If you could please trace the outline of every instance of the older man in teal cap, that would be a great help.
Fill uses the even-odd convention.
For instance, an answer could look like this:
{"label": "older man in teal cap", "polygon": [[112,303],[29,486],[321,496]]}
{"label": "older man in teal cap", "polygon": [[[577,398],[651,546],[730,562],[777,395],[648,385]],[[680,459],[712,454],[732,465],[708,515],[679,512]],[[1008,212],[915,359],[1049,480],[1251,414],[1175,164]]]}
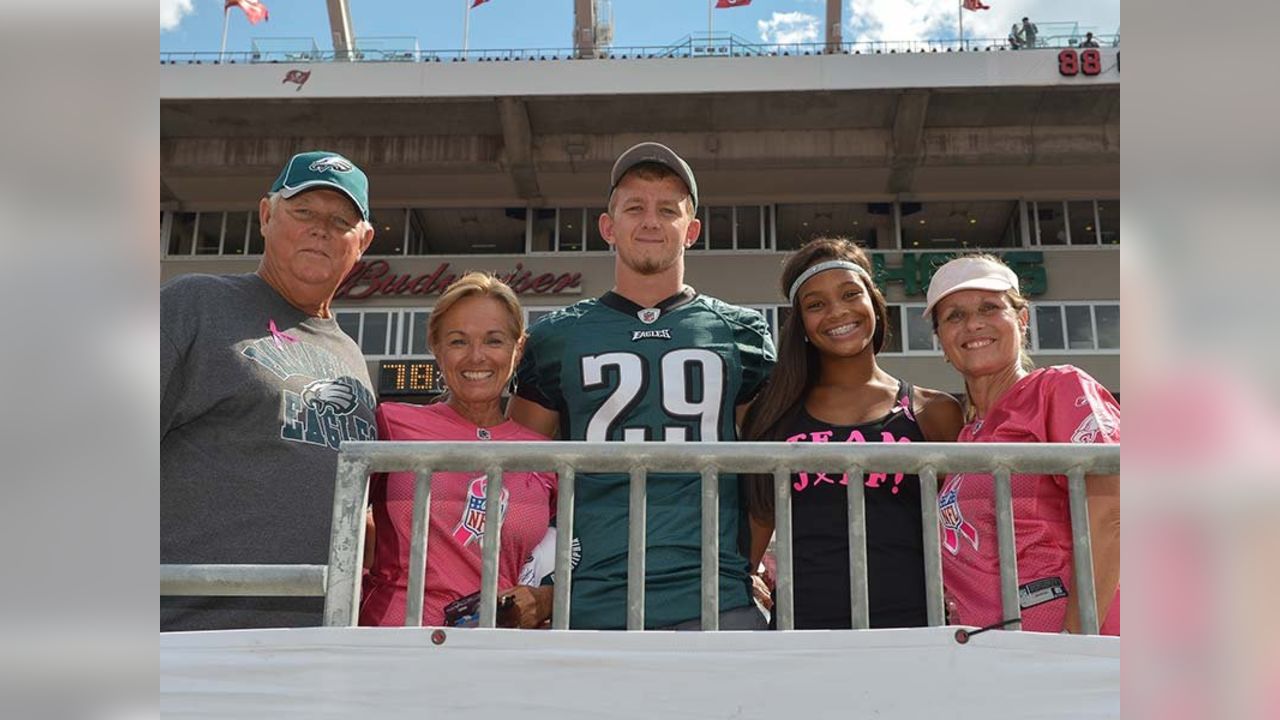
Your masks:
{"label": "older man in teal cap", "polygon": [[[363,354],[335,321],[329,306],[337,287],[372,241],[366,176],[351,160],[330,151],[295,154],[288,162],[258,207],[265,250],[256,273],[240,275],[184,275],[161,288],[161,562],[168,564],[326,564],[337,452],[342,440],[376,440],[373,391]],[[161,630],[174,630],[319,625],[323,616],[321,598],[165,597],[161,606]]]}

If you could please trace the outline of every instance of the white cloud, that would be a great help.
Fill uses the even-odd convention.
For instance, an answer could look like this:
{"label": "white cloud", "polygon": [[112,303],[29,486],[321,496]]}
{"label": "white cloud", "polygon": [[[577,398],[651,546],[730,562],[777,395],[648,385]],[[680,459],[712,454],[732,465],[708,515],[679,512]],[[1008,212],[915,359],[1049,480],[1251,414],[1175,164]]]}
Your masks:
{"label": "white cloud", "polygon": [[848,19],[853,32],[852,40],[862,42],[875,40],[892,41],[924,39],[941,35],[953,36],[955,31],[955,20],[958,3],[954,0],[851,0]]}
{"label": "white cloud", "polygon": [[[954,39],[957,35],[958,0],[849,0],[846,11],[846,40],[861,41],[904,41],[930,39]],[[1043,34],[1049,24],[1078,22],[1080,31],[1089,30],[1102,34],[1113,34],[1119,26],[1119,0],[1076,0],[1069,4],[1054,0],[983,0],[991,9],[980,11],[964,11],[964,33],[967,38],[1005,38],[1012,24],[1027,15],[1039,25]]]}
{"label": "white cloud", "polygon": [[193,10],[193,0],[160,0],[160,30],[164,31],[176,29],[185,15],[190,14]]}
{"label": "white cloud", "polygon": [[770,20],[761,20],[757,21],[761,39],[766,43],[775,44],[806,43],[819,41],[821,22],[818,17],[800,12],[789,12],[785,13],[773,12]]}

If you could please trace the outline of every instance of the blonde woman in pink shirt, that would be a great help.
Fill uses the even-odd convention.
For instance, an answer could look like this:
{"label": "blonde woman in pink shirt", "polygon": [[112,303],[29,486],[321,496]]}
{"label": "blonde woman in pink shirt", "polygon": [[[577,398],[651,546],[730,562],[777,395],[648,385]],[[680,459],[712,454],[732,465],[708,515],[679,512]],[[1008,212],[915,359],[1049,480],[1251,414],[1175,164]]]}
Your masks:
{"label": "blonde woman in pink shirt", "polygon": [[[931,320],[947,360],[964,377],[967,400],[966,421],[957,442],[1040,443],[1120,443],[1120,409],[1114,397],[1087,373],[1069,364],[1035,369],[1024,351],[1030,319],[1027,302],[1020,293],[1018,276],[1000,260],[988,254],[956,258],[939,268],[930,282],[924,315]],[[1013,474],[1012,479],[1014,524],[1023,631],[1080,632],[1077,598],[1073,586],[1072,538],[1065,475]],[[992,476],[984,473],[959,473],[948,476],[939,497],[944,579],[951,624],[985,627],[1002,622]],[[1092,543],[1098,613],[1103,634],[1119,635],[1120,508],[1119,475],[1088,479],[1087,502]]]}
{"label": "blonde woman in pink shirt", "polygon": [[[437,302],[428,323],[428,341],[448,387],[447,398],[430,405],[382,402],[376,412],[379,440],[427,440],[469,442],[546,440],[544,436],[504,417],[501,396],[519,360],[525,333],[523,310],[510,288],[489,274],[469,273],[450,285]],[[435,472],[432,481],[423,625],[445,625],[445,606],[479,590],[482,546],[488,515],[485,498],[486,478],[483,472]],[[500,513],[502,525],[499,571],[499,598],[514,606],[500,615],[505,624],[539,628],[551,616],[551,590],[520,584],[521,569],[547,533],[556,506],[556,475],[547,473],[505,472]],[[365,579],[360,618],[361,625],[403,625],[406,610],[414,476],[410,471],[375,475],[370,492],[375,541],[372,564]]]}

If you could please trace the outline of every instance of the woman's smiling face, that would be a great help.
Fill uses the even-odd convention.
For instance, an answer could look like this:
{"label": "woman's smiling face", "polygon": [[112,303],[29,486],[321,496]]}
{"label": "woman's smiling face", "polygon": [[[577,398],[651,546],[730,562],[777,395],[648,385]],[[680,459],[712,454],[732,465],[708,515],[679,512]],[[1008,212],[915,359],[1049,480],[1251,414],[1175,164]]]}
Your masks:
{"label": "woman's smiling face", "polygon": [[937,334],[945,356],[952,365],[967,378],[979,377],[1005,371],[1020,364],[1020,350],[1029,319],[1029,311],[1015,309],[1006,293],[986,290],[962,290],[947,296],[940,300],[934,310],[937,321]]}
{"label": "woman's smiling face", "polygon": [[820,272],[804,282],[797,294],[798,311],[807,337],[817,350],[824,355],[847,356],[857,355],[872,346],[876,322],[873,304],[861,274],[846,268],[837,268]]}
{"label": "woman's smiling face", "polygon": [[480,404],[497,400],[514,372],[522,342],[515,334],[515,323],[506,305],[495,297],[474,296],[461,299],[450,307],[437,328],[438,337],[432,337],[433,352],[451,394],[465,404]]}

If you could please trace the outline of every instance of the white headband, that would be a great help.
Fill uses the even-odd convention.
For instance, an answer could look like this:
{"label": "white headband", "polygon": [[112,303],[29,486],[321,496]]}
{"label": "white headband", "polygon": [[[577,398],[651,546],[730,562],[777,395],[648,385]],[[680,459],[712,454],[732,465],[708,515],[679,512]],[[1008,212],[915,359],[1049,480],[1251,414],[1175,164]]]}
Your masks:
{"label": "white headband", "polygon": [[862,266],[847,260],[832,260],[819,263],[808,268],[798,276],[791,286],[788,296],[789,303],[793,304],[799,288],[809,279],[815,275],[831,269],[848,269],[860,274],[870,282],[871,278],[868,273]]}

